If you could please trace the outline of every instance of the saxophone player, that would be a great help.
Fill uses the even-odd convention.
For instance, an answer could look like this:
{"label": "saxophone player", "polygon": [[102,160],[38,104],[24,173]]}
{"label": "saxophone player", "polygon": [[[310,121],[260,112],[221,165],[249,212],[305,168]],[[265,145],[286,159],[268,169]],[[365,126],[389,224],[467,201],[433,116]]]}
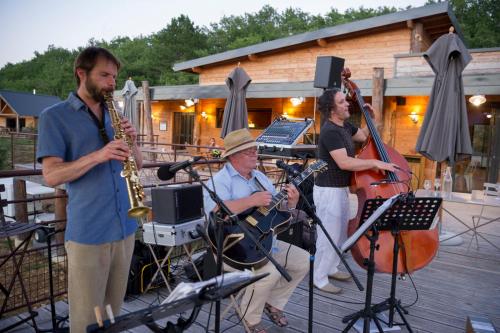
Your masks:
{"label": "saxophone player", "polygon": [[68,195],[67,216],[67,225],[65,233],[65,245],[68,261],[68,296],[70,315],[70,328],[72,333],[85,332],[87,325],[95,322],[94,307],[110,304],[114,313],[118,315],[125,294],[134,244],[134,236],[137,226],[136,221],[127,214],[130,206],[125,179],[120,176],[124,161],[132,154],[139,169],[142,165],[141,155],[136,143],[136,130],[126,118],[121,121],[122,130],[130,139],[131,145],[120,139],[114,139],[114,132],[104,99],[105,93],[114,92],[120,61],[106,49],[95,47],[88,47],[79,54],[73,67],[78,89],[69,95],[66,100],[44,110],[39,118],[37,160],[42,163],[44,179],[50,187],[65,184]]}

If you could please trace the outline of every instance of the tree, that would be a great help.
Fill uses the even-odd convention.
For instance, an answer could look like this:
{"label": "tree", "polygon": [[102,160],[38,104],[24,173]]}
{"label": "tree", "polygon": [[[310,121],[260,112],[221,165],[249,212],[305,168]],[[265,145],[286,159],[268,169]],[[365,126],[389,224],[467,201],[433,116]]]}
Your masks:
{"label": "tree", "polygon": [[[90,39],[86,45],[74,50],[68,50],[51,45],[42,53],[35,52],[33,59],[15,64],[8,64],[0,69],[0,89],[7,89],[30,92],[35,89],[40,93],[56,95],[64,99],[70,91],[75,89],[75,81],[73,77],[73,62],[77,55],[84,47],[95,45],[109,48],[121,61],[123,65],[118,77],[117,84],[118,89],[129,76],[137,81],[148,80],[151,85],[171,85],[197,83],[197,75],[181,72],[174,72],[172,66],[176,63],[232,49],[239,48],[301,33],[395,12],[400,9],[389,7],[347,9],[343,14],[333,7],[323,15],[312,15],[297,8],[288,8],[281,12],[266,4],[257,12],[234,16],[225,16],[216,23],[212,23],[207,27],[198,27],[185,15],[174,18],[161,30],[148,36],[140,36],[133,39],[119,36],[109,41]],[[452,8],[464,33],[466,45],[470,48],[495,47],[500,45],[500,0],[449,0]],[[428,0],[428,4],[434,3],[441,0]]]}
{"label": "tree", "polygon": [[500,44],[500,1],[496,0],[451,0],[450,3],[464,34],[465,40],[465,44],[470,48],[498,47]]}
{"label": "tree", "polygon": [[197,83],[197,76],[189,74],[173,72],[172,67],[174,63],[202,56],[206,54],[206,37],[201,28],[197,27],[186,15],[181,15],[171,20],[167,27],[152,36],[151,41],[151,51],[148,63],[150,73],[155,79],[152,84],[169,84],[176,83],[178,84]]}
{"label": "tree", "polygon": [[34,88],[39,93],[66,97],[69,92],[74,89],[74,81],[72,73],[73,62],[76,52],[49,45],[48,49],[42,54],[35,52],[35,57],[31,60],[22,62],[15,65],[8,64],[0,70],[0,88],[20,91],[27,91],[31,92]]}

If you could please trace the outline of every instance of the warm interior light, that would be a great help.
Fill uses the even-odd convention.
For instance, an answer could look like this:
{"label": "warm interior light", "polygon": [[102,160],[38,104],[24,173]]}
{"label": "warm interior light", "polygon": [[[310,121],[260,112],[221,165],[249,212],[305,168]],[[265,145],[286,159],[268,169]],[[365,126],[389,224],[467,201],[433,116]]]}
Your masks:
{"label": "warm interior light", "polygon": [[195,103],[193,99],[186,99],[185,101],[185,105],[188,107],[190,107],[194,105]]}
{"label": "warm interior light", "polygon": [[201,116],[203,119],[207,119],[208,117],[208,116],[205,111],[203,111],[201,112]]}
{"label": "warm interior light", "polygon": [[186,108],[186,106],[182,105],[179,106],[181,110],[185,110]]}
{"label": "warm interior light", "polygon": [[469,98],[469,102],[476,106],[478,106],[486,102],[486,99],[484,95],[474,95]]}
{"label": "warm interior light", "polygon": [[297,106],[303,103],[304,101],[304,97],[294,97],[290,98],[290,101],[293,106]]}
{"label": "warm interior light", "polygon": [[492,114],[491,113],[487,113],[486,116],[488,119],[492,118]]}
{"label": "warm interior light", "polygon": [[248,128],[255,128],[255,124],[252,122],[250,122],[248,126],[250,127]]}
{"label": "warm interior light", "polygon": [[415,112],[411,112],[411,114],[409,116],[412,121],[412,122],[416,124],[418,121],[418,114]]}

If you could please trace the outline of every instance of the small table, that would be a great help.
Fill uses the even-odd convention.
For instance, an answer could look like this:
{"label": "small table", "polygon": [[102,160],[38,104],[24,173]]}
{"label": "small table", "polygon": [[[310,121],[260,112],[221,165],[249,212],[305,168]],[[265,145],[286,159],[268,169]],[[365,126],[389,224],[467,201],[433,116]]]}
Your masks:
{"label": "small table", "polygon": [[[481,219],[484,219],[483,213],[485,207],[495,207],[500,208],[500,198],[496,197],[485,197],[482,199],[472,199],[471,193],[462,193],[454,192],[448,197],[443,197],[444,202],[468,204],[469,205],[477,205],[481,207],[481,210],[478,216],[478,224],[475,224],[471,227],[462,219],[458,217],[443,205],[442,209],[456,220],[465,226],[468,229],[440,241],[443,242],[459,236],[468,232],[473,232],[473,237],[480,237],[494,247],[500,251],[500,248],[489,240],[476,229],[478,229],[494,222],[500,221],[500,216],[495,216],[486,222],[481,224]],[[426,190],[417,190],[417,195],[422,195]]]}

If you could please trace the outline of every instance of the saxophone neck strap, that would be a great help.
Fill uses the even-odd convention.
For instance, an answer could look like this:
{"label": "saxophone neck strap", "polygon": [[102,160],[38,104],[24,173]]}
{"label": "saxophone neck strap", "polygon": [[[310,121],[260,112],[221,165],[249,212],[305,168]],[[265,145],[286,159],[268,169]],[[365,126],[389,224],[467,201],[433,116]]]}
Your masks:
{"label": "saxophone neck strap", "polygon": [[[105,112],[103,112],[101,121],[97,117],[79,95],[75,92],[76,97],[85,105],[85,109],[89,114],[97,127],[100,135],[105,145],[110,142],[110,140],[106,132],[105,126],[104,124]],[[104,109],[106,108],[104,104],[102,102],[101,104],[102,108]]]}

